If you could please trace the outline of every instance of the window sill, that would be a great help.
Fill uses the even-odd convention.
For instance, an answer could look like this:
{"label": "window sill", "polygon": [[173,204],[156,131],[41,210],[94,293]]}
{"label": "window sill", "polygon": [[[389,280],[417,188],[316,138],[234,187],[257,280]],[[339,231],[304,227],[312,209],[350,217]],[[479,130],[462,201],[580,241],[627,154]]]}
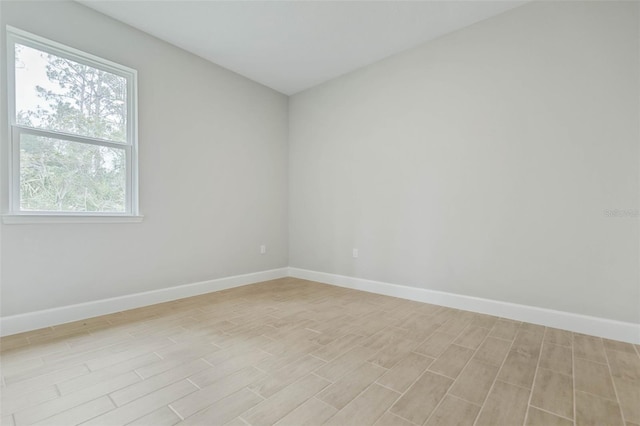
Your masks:
{"label": "window sill", "polygon": [[140,215],[131,216],[119,215],[60,215],[38,214],[6,214],[1,217],[4,224],[41,224],[70,223],[100,224],[111,223],[139,223],[143,221],[144,216]]}

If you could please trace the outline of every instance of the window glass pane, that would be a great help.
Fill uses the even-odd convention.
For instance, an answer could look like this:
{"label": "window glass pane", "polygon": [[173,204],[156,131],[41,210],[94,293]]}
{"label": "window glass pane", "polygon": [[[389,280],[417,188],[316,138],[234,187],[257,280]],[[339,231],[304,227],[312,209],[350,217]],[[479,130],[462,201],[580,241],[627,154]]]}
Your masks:
{"label": "window glass pane", "polygon": [[21,134],[20,143],[20,210],[31,211],[96,212],[126,212],[126,193],[125,150],[80,143],[25,134]]}
{"label": "window glass pane", "polygon": [[21,125],[122,142],[126,142],[126,115],[127,83],[126,78],[25,46],[15,43],[15,60],[16,122]]}

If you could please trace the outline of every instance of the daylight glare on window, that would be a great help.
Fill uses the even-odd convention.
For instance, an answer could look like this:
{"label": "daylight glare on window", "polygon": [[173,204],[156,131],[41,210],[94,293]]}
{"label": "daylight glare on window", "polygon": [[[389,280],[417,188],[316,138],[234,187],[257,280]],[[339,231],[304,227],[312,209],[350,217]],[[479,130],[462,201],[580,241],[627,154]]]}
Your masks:
{"label": "daylight glare on window", "polygon": [[17,124],[32,127],[115,141],[126,141],[126,107],[126,78],[25,46],[16,43],[15,48],[16,116]]}

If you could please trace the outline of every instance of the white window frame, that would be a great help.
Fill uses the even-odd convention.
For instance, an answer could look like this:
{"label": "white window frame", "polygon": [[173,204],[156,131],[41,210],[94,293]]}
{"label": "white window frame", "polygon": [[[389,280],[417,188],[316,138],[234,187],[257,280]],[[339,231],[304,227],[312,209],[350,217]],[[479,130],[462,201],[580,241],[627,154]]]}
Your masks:
{"label": "white window frame", "polygon": [[[6,29],[7,41],[7,94],[9,121],[8,155],[7,164],[9,187],[9,211],[3,218],[4,223],[19,223],[42,222],[49,223],[64,222],[139,222],[142,218],[139,212],[138,191],[137,101],[137,71],[130,68],[7,25]],[[126,142],[117,142],[16,124],[15,48],[16,43],[126,78],[127,88]],[[78,212],[56,211],[26,211],[20,209],[20,138],[21,134],[27,134],[92,145],[121,149],[125,151],[126,184],[125,195],[125,212]]]}

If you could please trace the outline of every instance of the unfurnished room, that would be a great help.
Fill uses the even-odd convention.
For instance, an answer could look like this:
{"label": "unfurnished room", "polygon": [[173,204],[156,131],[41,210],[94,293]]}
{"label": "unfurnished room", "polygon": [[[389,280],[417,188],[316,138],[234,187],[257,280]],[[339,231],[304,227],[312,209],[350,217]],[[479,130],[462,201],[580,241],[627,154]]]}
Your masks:
{"label": "unfurnished room", "polygon": [[445,0],[424,1],[0,0],[0,426],[334,425],[426,426],[640,426],[640,1]]}

